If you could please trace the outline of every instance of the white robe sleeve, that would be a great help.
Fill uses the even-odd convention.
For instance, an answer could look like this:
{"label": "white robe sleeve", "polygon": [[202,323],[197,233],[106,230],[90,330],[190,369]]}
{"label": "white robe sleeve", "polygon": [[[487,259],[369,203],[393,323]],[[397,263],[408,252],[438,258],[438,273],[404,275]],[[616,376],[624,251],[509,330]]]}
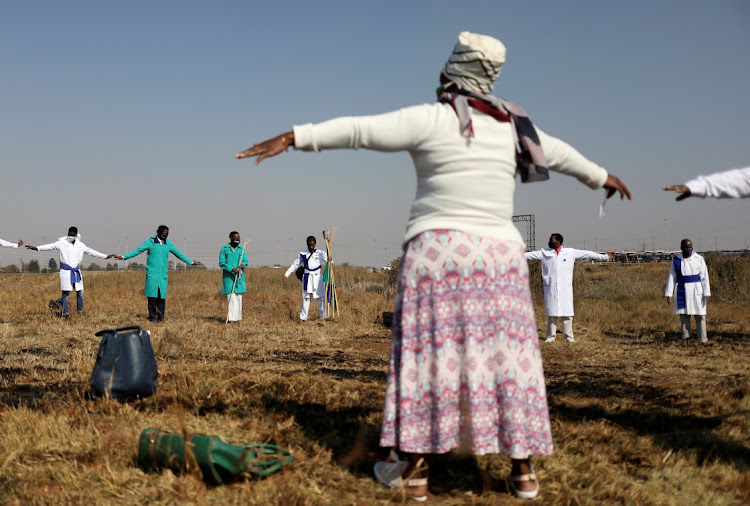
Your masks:
{"label": "white robe sleeve", "polygon": [[699,177],[684,184],[690,189],[691,195],[703,198],[707,197],[722,198],[745,198],[750,197],[750,167],[732,170]]}
{"label": "white robe sleeve", "polygon": [[13,243],[0,239],[0,246],[10,248],[17,248],[18,246],[18,244],[17,243]]}
{"label": "white robe sleeve", "polygon": [[107,258],[107,255],[92,249],[84,245],[84,253],[90,256],[105,259]]}
{"label": "white robe sleeve", "polygon": [[284,275],[284,277],[287,277],[297,269],[300,265],[300,259],[299,254],[298,254],[295,260],[288,269]]}
{"label": "white robe sleeve", "polygon": [[60,250],[60,246],[59,241],[57,242],[39,246],[37,247],[37,251],[45,251]]}
{"label": "white robe sleeve", "polygon": [[605,254],[602,254],[591,251],[585,250],[579,250],[575,249],[575,259],[589,259],[603,261],[609,261],[609,256]]}
{"label": "white robe sleeve", "polygon": [[526,252],[524,255],[526,260],[541,260],[542,258],[542,251],[540,250],[535,250],[537,251]]}

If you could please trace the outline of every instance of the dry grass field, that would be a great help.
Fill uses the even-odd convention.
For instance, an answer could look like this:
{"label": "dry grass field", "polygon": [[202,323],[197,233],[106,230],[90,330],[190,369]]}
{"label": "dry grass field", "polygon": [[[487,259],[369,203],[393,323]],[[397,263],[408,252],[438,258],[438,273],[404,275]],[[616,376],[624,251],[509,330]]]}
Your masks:
{"label": "dry grass field", "polygon": [[[394,273],[372,272],[342,265],[337,272],[342,315],[334,321],[295,322],[299,306],[299,283],[294,279],[281,283],[283,271],[263,268],[248,271],[249,291],[244,300],[244,321],[225,327],[226,301],[219,294],[219,271],[171,272],[165,323],[147,323],[142,272],[86,273],[86,314],[66,321],[51,316],[46,303],[59,295],[58,275],[0,275],[0,456],[0,502],[10,504],[381,504],[403,500],[375,482],[369,470],[384,450],[377,447],[388,360],[389,332],[377,319],[383,312],[392,310]],[[536,504],[628,504],[723,505],[750,504],[750,263],[735,259],[710,261],[713,295],[708,316],[709,346],[677,342],[679,321],[661,297],[669,264],[621,265],[584,264],[576,268],[576,343],[542,344],[556,456],[534,459],[542,490]],[[210,488],[197,475],[146,474],[136,466],[138,436],[147,426],[167,431],[214,434],[233,444],[274,443],[294,453],[294,461],[287,469],[263,479],[251,478]],[[132,403],[87,399],[88,382],[98,347],[97,330],[136,324],[150,330],[160,370],[158,394]],[[458,452],[433,460],[430,485],[436,504],[524,504],[507,493],[508,459],[497,456],[478,458]],[[532,285],[540,330],[544,322],[538,266],[532,265]]]}

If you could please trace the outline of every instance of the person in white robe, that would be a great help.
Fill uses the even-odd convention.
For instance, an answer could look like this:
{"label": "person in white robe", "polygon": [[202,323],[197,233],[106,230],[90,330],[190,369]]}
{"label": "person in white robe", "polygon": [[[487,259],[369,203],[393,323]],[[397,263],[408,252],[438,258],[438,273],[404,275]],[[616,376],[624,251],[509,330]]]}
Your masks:
{"label": "person in white robe", "polygon": [[706,314],[706,302],[710,295],[710,285],[707,267],[704,258],[700,255],[694,252],[691,240],[684,238],[681,242],[681,253],[676,254],[672,262],[665,290],[665,296],[668,304],[673,304],[673,314],[680,314],[681,334],[684,343],[690,336],[690,315],[694,316],[696,323],[696,332],[700,342],[708,343],[705,318]]}
{"label": "person in white robe", "polygon": [[322,274],[325,264],[329,261],[327,252],[316,249],[316,240],[314,236],[307,237],[307,250],[299,253],[284,275],[284,283],[288,280],[289,275],[296,271],[300,266],[304,266],[304,273],[302,279],[302,302],[299,316],[301,321],[307,321],[311,297],[316,299],[321,319],[326,319],[325,308],[325,285],[322,281]]}
{"label": "person in white robe", "polygon": [[68,296],[71,290],[75,290],[77,294],[77,313],[82,315],[84,304],[84,292],[83,278],[80,267],[84,254],[98,258],[107,259],[114,257],[114,254],[107,255],[87,247],[81,240],[77,227],[70,227],[67,236],[62,237],[53,243],[37,246],[26,245],[28,249],[39,251],[47,251],[58,250],[60,259],[60,281],[63,307],[62,316],[67,318],[69,314]]}
{"label": "person in white robe", "polygon": [[0,239],[0,247],[14,248],[18,248],[18,247],[23,245],[24,244],[23,240],[20,240],[16,243],[9,242],[2,239]]}
{"label": "person in white robe", "polygon": [[707,197],[722,198],[746,198],[750,197],[750,167],[748,167],[711,174],[706,176],[699,176],[695,179],[689,181],[682,185],[677,185],[667,186],[663,188],[666,191],[674,191],[681,194],[675,199],[678,201],[683,200],[691,196],[703,198]]}
{"label": "person in white robe", "polygon": [[607,261],[612,257],[612,253],[602,254],[591,251],[562,247],[563,239],[562,235],[555,233],[551,236],[548,244],[549,248],[525,253],[526,260],[541,260],[545,305],[545,311],[548,318],[547,325],[547,333],[544,342],[554,342],[556,337],[558,316],[562,321],[563,334],[568,342],[575,342],[572,324],[574,313],[572,280],[575,260],[580,259],[588,259],[602,261]]}

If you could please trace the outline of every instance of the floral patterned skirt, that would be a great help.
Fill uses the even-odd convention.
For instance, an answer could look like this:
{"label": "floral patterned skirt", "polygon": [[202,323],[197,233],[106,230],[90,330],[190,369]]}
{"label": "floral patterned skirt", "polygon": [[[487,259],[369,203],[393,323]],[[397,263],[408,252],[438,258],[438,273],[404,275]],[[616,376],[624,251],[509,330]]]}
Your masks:
{"label": "floral patterned skirt", "polygon": [[433,230],[422,233],[409,241],[402,259],[395,307],[381,446],[396,446],[402,451],[422,454],[445,453],[455,448],[462,448],[476,455],[501,453],[520,460],[532,455],[551,455],[553,450],[542,362],[523,246],[515,242],[480,237],[453,230]]}

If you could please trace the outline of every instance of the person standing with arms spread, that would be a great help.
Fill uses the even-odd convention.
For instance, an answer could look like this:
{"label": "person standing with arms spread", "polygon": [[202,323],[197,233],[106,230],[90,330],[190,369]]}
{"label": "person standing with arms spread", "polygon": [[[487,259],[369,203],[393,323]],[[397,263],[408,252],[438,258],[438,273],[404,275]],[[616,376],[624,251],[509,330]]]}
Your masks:
{"label": "person standing with arms spread", "polygon": [[219,259],[219,266],[222,270],[222,294],[227,295],[228,307],[228,323],[242,320],[242,294],[246,293],[246,283],[244,271],[248,264],[248,259],[240,244],[240,234],[236,231],[232,231],[229,235],[229,243],[223,246],[220,252]]}
{"label": "person standing with arms spread", "polygon": [[563,334],[568,342],[575,342],[572,324],[574,312],[572,283],[575,260],[580,259],[588,259],[602,261],[607,261],[612,258],[613,253],[601,254],[591,251],[563,247],[563,236],[558,233],[553,233],[548,241],[549,248],[525,253],[526,260],[541,260],[545,305],[545,311],[548,318],[547,327],[547,335],[543,342],[555,342],[558,316],[562,320]]}
{"label": "person standing with arms spread", "polygon": [[299,318],[302,321],[307,321],[311,297],[316,299],[321,319],[325,319],[325,285],[321,281],[323,266],[329,261],[327,253],[322,250],[316,249],[316,238],[309,235],[306,241],[307,245],[307,251],[301,251],[284,275],[284,283],[288,280],[289,275],[297,270],[300,266],[304,266],[304,273],[302,279],[302,300]]}
{"label": "person standing with arms spread", "polygon": [[463,31],[441,74],[437,103],[414,106],[377,116],[341,117],[318,124],[302,125],[236,154],[237,158],[257,157],[256,163],[284,152],[290,146],[303,151],[362,148],[386,152],[407,151],[411,155],[417,177],[417,188],[406,231],[393,320],[391,348],[380,445],[398,448],[406,458],[374,465],[375,478],[390,488],[402,488],[417,501],[426,501],[428,471],[421,463],[428,464],[431,456],[463,448],[475,455],[502,453],[512,458],[510,485],[517,497],[534,498],[540,489],[528,457],[553,454],[553,447],[544,378],[522,239],[512,220],[515,177],[518,173],[524,183],[548,179],[548,168],[574,177],[593,189],[606,188],[608,197],[617,192],[630,198],[628,187],[567,144],[536,129],[521,107],[490,95],[505,59],[505,47],[498,39]]}
{"label": "person standing with arms spread", "polygon": [[62,318],[69,318],[69,292],[74,289],[77,294],[77,313],[82,315],[84,307],[84,295],[83,278],[80,267],[84,254],[103,259],[117,257],[113,254],[107,255],[87,247],[81,240],[77,227],[70,227],[67,236],[59,238],[57,242],[38,246],[26,245],[28,249],[39,251],[46,251],[59,250],[60,264],[61,269],[59,274],[62,294]]}
{"label": "person standing with arms spread", "polygon": [[166,225],[160,225],[157,230],[156,235],[149,238],[140,246],[116,258],[126,260],[134,257],[145,251],[147,252],[146,276],[144,293],[148,300],[148,321],[158,322],[163,321],[165,314],[165,300],[167,295],[168,277],[168,261],[170,253],[188,265],[200,265],[200,262],[191,260],[168,239],[169,229]]}
{"label": "person standing with arms spread", "polygon": [[682,251],[676,254],[672,262],[665,290],[665,296],[668,304],[672,304],[674,298],[673,312],[680,315],[682,342],[686,343],[690,336],[690,316],[693,315],[696,322],[696,332],[700,342],[704,344],[708,342],[706,327],[706,300],[711,296],[708,272],[704,258],[700,255],[693,252],[693,246],[690,239],[683,239],[680,246]]}

